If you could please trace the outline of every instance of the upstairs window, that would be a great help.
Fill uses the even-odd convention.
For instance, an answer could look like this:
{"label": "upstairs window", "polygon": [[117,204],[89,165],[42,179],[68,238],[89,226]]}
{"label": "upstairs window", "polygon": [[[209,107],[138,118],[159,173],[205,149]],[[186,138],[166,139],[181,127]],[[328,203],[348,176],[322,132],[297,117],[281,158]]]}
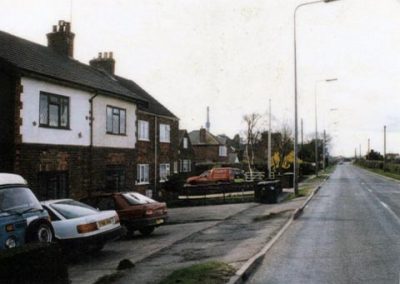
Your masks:
{"label": "upstairs window", "polygon": [[69,127],[69,98],[63,96],[42,92],[40,93],[39,114],[39,125],[43,127],[61,128],[68,129]]}
{"label": "upstairs window", "polygon": [[107,106],[106,130],[107,134],[125,135],[126,133],[126,110],[124,109],[119,108],[110,106]]}
{"label": "upstairs window", "polygon": [[170,141],[170,125],[166,124],[160,124],[160,142],[169,143]]}
{"label": "upstairs window", "polygon": [[227,147],[225,146],[219,146],[219,156],[222,157],[226,157],[227,155]]}
{"label": "upstairs window", "polygon": [[185,137],[183,139],[183,148],[186,149],[188,148],[188,139],[189,138]]}
{"label": "upstairs window", "polygon": [[147,121],[139,120],[138,123],[138,140],[147,141],[149,141],[149,122]]}

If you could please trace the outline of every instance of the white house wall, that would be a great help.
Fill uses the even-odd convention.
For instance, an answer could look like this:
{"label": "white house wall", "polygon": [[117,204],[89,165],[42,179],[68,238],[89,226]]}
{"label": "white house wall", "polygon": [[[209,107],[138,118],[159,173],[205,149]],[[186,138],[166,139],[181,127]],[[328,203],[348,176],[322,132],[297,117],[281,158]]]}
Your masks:
{"label": "white house wall", "polygon": [[[23,107],[21,111],[22,123],[20,130],[22,135],[22,143],[28,143],[71,145],[86,146],[90,145],[90,128],[88,119],[90,107],[89,99],[93,94],[86,92],[34,79],[23,77],[21,81],[23,88],[23,92],[21,96]],[[41,91],[65,96],[70,98],[70,130],[49,128],[39,127],[39,104]]]}
{"label": "white house wall", "polygon": [[[105,147],[128,148],[135,148],[136,138],[136,104],[129,102],[108,97],[102,95],[98,95],[93,101],[94,113],[94,128],[93,145],[97,147]],[[126,110],[126,135],[115,135],[106,133],[106,110],[107,106],[111,106],[121,108]]]}

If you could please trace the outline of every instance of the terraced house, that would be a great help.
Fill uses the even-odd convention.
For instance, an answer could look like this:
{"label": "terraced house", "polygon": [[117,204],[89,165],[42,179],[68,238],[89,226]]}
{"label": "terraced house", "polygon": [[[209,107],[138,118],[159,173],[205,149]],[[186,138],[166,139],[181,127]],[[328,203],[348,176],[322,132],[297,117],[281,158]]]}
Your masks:
{"label": "terraced house", "polygon": [[[144,182],[142,162],[141,158],[143,150],[137,149],[142,146],[143,134],[145,127],[142,122],[144,113],[149,117],[148,130],[154,132],[154,138],[149,132],[148,138],[155,141],[154,154],[149,165],[160,167],[159,171],[152,173],[156,181],[164,177],[164,173],[177,159],[177,152],[173,145],[178,134],[178,119],[169,112],[153,98],[132,81],[114,75],[115,62],[112,53],[101,54],[88,65],[79,62],[73,58],[74,36],[69,23],[60,21],[47,36],[49,46],[43,46],[1,31],[0,34],[0,171],[18,173],[26,178],[37,195],[42,199],[70,197],[78,198],[90,191],[113,191],[128,188],[133,189]],[[149,185],[142,190],[158,188]],[[154,120],[157,130],[151,127]]]}

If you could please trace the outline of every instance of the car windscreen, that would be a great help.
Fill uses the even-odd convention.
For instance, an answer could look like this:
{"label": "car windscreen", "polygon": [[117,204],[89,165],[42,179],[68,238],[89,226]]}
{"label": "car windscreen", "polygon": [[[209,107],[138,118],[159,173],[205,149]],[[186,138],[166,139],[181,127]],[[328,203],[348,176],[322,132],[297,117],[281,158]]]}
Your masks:
{"label": "car windscreen", "polygon": [[10,212],[21,213],[31,209],[33,210],[38,209],[36,210],[41,210],[42,208],[39,202],[36,197],[29,188],[23,187],[11,187],[9,188],[4,188],[0,189],[0,211],[6,212]]}
{"label": "car windscreen", "polygon": [[50,204],[50,207],[55,210],[64,217],[64,218],[69,219],[77,218],[86,216],[96,214],[100,211],[90,206],[80,202],[73,200],[63,200],[65,201],[61,201],[54,203]]}
{"label": "car windscreen", "polygon": [[134,192],[129,192],[131,193],[124,193],[123,195],[126,199],[131,205],[138,205],[152,203],[156,202],[156,201],[148,197],[138,193]]}

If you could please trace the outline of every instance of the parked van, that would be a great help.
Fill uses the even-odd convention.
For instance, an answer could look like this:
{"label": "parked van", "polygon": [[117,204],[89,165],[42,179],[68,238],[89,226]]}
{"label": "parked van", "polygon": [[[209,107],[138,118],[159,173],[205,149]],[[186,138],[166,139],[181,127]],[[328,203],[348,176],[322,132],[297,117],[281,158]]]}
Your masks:
{"label": "parked van", "polygon": [[244,177],[244,171],[237,168],[226,167],[222,167],[220,168],[214,168],[210,170],[204,172],[199,176],[197,176],[189,177],[186,182],[188,184],[194,185],[195,184],[202,184],[223,183],[230,183],[235,181],[235,179],[243,179]]}
{"label": "parked van", "polygon": [[4,173],[0,173],[0,250],[7,249],[22,245],[28,242],[51,242],[53,239],[53,229],[49,219],[48,213],[44,210],[36,197],[28,187],[25,179],[18,175]]}

